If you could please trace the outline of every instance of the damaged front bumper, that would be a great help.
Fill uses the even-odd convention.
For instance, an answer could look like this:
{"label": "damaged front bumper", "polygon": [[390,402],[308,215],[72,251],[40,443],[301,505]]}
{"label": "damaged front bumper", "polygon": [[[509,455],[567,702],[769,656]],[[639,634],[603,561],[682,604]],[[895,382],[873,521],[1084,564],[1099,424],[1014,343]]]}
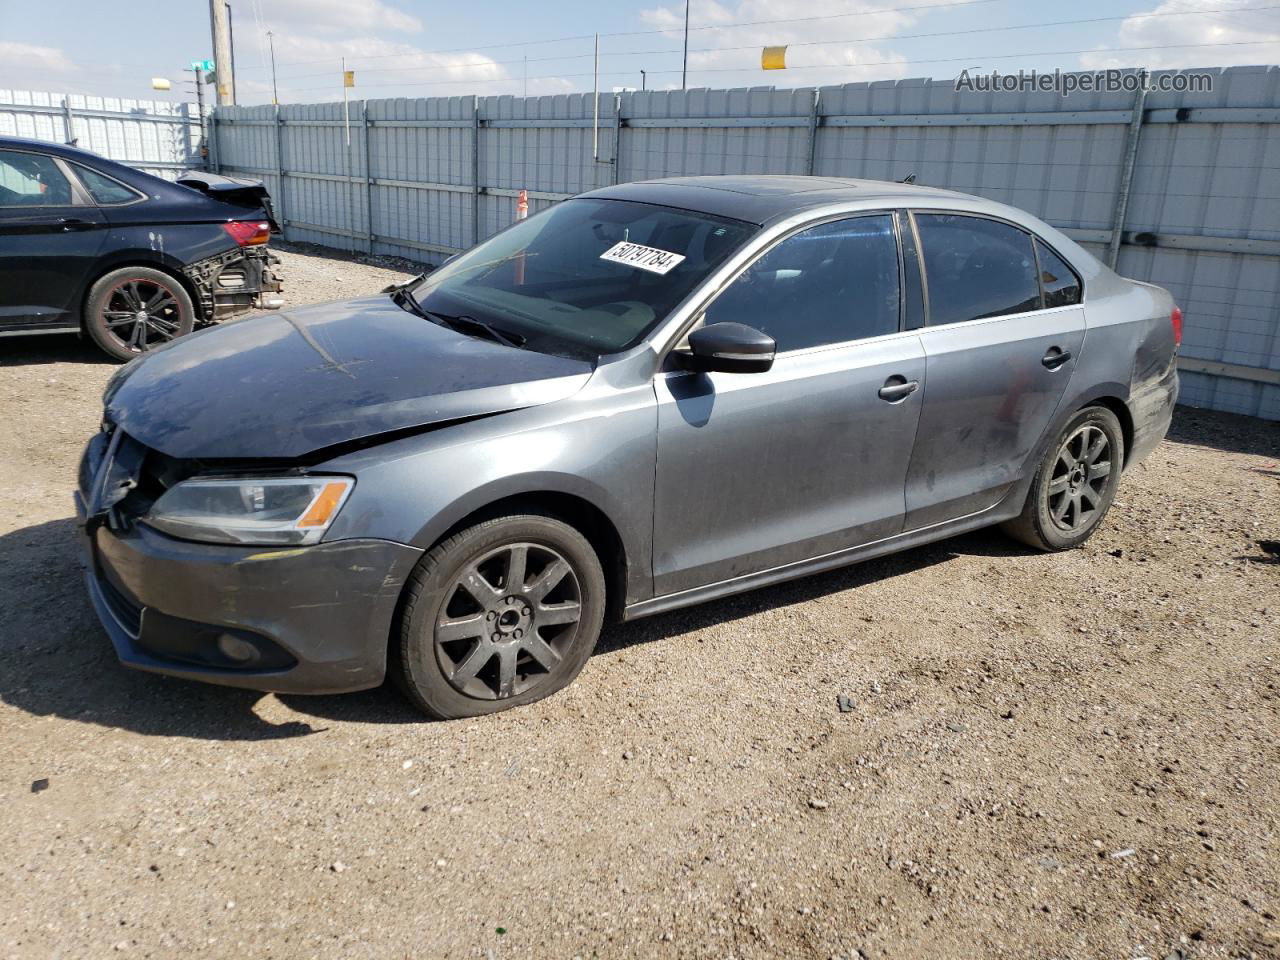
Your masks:
{"label": "damaged front bumper", "polygon": [[388,646],[401,590],[422,551],[399,543],[368,538],[340,540],[299,547],[274,547],[197,543],[170,537],[142,523],[136,501],[147,482],[147,451],[117,430],[95,435],[82,457],[75,501],[88,594],[121,662],[129,667],[201,681],[277,692],[336,693],[376,687],[384,679]]}
{"label": "damaged front bumper", "polygon": [[274,269],[280,260],[265,245],[233,249],[185,266],[184,272],[198,293],[198,311],[204,323],[212,323],[257,309],[269,309],[281,306],[284,301],[277,296],[283,289],[283,282]]}
{"label": "damaged front bumper", "polygon": [[349,540],[291,549],[242,547],[192,543],[171,538],[140,524],[119,532],[87,519],[82,497],[76,495],[88,594],[122,664],[133,668],[195,680],[268,691],[313,694],[346,692],[378,686],[384,679],[389,638],[402,585],[421,553],[414,548],[379,540]]}

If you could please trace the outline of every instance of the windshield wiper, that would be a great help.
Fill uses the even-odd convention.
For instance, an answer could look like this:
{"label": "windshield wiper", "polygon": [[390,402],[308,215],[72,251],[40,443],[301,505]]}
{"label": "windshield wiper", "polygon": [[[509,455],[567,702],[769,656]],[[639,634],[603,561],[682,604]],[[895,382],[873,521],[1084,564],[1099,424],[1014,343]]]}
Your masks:
{"label": "windshield wiper", "polygon": [[513,347],[522,347],[527,339],[521,335],[502,330],[475,318],[461,315],[453,316],[437,313],[433,311],[424,311],[448,327],[464,333],[479,334],[499,343]]}
{"label": "windshield wiper", "polygon": [[417,315],[463,333],[474,335],[478,334],[501,344],[518,348],[526,344],[526,338],[521,335],[502,330],[472,317],[460,315],[448,315],[428,310],[421,305],[410,290],[402,286],[390,288],[393,301],[403,308]]}

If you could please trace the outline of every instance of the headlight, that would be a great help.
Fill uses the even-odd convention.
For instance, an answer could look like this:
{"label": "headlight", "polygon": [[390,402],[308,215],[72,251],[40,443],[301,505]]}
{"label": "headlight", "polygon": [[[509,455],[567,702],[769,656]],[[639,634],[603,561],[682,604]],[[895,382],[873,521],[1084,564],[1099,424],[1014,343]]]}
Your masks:
{"label": "headlight", "polygon": [[162,495],[143,519],[148,525],[177,537],[193,540],[222,543],[275,545],[303,545],[318,542],[337,514],[354,485],[354,479],[339,477],[299,477],[289,478],[193,479],[176,484]]}

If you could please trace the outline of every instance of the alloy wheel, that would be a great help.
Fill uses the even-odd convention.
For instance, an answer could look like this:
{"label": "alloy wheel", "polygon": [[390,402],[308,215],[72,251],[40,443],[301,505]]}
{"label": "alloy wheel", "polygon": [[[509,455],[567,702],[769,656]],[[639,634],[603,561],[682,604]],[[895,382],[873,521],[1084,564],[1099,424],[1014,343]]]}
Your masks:
{"label": "alloy wheel", "polygon": [[1092,523],[1099,514],[1112,470],[1110,442],[1105,432],[1095,424],[1086,423],[1072,433],[1060,447],[1047,488],[1048,510],[1051,519],[1058,528],[1069,533],[1077,533]]}
{"label": "alloy wheel", "polygon": [[174,338],[181,329],[181,308],[175,292],[163,284],[151,279],[135,278],[121,281],[109,291],[103,309],[103,321],[109,335],[130,351],[140,353]]}
{"label": "alloy wheel", "polygon": [[465,695],[479,699],[503,699],[528,692],[554,675],[575,640],[582,614],[582,596],[578,577],[571,564],[556,550],[541,544],[522,542],[500,546],[468,564],[450,581],[434,627],[435,649],[439,664],[450,685]]}

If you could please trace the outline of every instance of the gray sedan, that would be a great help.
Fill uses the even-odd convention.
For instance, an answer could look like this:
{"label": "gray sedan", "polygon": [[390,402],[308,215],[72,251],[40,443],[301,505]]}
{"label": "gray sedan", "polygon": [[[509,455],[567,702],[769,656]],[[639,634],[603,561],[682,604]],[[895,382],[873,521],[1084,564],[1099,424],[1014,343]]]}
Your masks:
{"label": "gray sedan", "polygon": [[996,523],[1038,550],[1072,549],[1093,534],[1112,503],[1123,470],[1145,457],[1166,433],[1176,396],[1181,314],[1165,290],[1120,278],[1060,232],[1018,209],[947,191],[884,182],[760,176],[672,179],[615,186],[567,201],[517,224],[431,273],[375,296],[244,319],[182,339],[122,368],[106,390],[103,424],[82,459],[78,499],[90,597],[123,663],[144,670],[265,690],[321,693],[371,688],[391,674],[414,703],[435,718],[473,716],[531,702],[566,686],[585,665],[606,617],[637,618],[875,557]]}

